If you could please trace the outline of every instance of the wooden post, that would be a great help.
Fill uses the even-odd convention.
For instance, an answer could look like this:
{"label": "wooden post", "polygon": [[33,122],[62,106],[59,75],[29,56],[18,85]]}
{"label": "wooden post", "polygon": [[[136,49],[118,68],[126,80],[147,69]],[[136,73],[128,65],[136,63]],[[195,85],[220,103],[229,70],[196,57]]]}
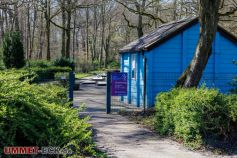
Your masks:
{"label": "wooden post", "polygon": [[73,93],[75,82],[75,73],[72,71],[70,71],[69,76],[69,98],[72,102],[73,100]]}
{"label": "wooden post", "polygon": [[111,110],[111,72],[107,72],[107,82],[106,86],[107,84],[106,98],[106,113],[109,114],[110,114]]}

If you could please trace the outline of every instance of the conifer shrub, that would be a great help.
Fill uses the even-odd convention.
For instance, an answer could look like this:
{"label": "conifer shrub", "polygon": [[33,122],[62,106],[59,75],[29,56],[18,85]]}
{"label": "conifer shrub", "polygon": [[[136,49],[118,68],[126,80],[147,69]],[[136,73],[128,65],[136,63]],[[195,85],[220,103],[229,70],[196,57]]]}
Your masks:
{"label": "conifer shrub", "polygon": [[203,87],[199,89],[182,89],[180,88],[174,89],[169,92],[165,92],[158,95],[156,99],[156,129],[159,134],[164,135],[171,135],[175,136],[178,140],[182,140],[187,146],[194,148],[199,148],[203,143],[204,145],[206,139],[228,140],[233,136],[232,134],[235,124],[236,126],[237,110],[237,95],[227,95],[219,93],[219,91],[215,89],[208,89]]}
{"label": "conifer shrub", "polygon": [[20,33],[18,32],[7,32],[9,33],[5,33],[4,36],[2,48],[3,56],[3,61],[6,68],[20,68],[24,67],[25,63],[24,52],[23,45],[21,41]]}

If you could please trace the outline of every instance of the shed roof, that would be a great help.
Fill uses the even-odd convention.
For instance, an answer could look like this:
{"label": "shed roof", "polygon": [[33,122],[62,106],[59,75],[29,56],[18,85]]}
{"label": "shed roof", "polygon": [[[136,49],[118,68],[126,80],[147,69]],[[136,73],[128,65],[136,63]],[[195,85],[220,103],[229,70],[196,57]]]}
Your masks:
{"label": "shed roof", "polygon": [[[177,34],[187,28],[190,27],[195,24],[198,23],[198,17],[191,17],[193,18],[188,18],[177,21],[172,22],[164,24],[158,27],[157,30],[149,34],[147,34],[140,38],[132,42],[120,49],[120,53],[127,52],[132,52],[136,51],[149,50],[158,45],[159,44],[163,43],[163,42]],[[232,34],[219,25],[218,26],[218,31],[223,34],[231,40],[237,43],[237,37]]]}

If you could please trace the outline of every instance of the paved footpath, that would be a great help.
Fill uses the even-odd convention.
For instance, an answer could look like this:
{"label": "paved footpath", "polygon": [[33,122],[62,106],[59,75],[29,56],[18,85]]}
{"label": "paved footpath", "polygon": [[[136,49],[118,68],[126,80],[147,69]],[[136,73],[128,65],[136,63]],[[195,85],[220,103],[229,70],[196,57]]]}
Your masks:
{"label": "paved footpath", "polygon": [[80,113],[80,115],[89,115],[91,118],[90,122],[92,125],[95,132],[94,138],[97,145],[100,150],[105,151],[109,157],[116,158],[114,157],[123,158],[198,158],[215,157],[211,154],[206,152],[205,153],[190,151],[186,149],[180,144],[171,140],[167,139],[161,138],[149,130],[144,128],[137,124],[121,116],[116,114],[112,114],[108,115],[105,112],[105,87],[97,87],[94,85],[85,85],[81,87],[81,90],[74,93],[75,97],[74,105],[80,105],[85,102],[86,107],[85,111]]}

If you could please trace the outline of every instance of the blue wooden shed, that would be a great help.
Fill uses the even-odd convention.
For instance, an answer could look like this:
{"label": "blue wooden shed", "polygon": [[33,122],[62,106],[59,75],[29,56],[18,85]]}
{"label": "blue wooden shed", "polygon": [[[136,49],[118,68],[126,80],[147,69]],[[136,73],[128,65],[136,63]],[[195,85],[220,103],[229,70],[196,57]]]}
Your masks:
{"label": "blue wooden shed", "polygon": [[[121,62],[121,72],[128,72],[128,92],[127,96],[122,97],[122,101],[139,107],[145,104],[148,107],[154,106],[156,97],[158,93],[170,90],[175,85],[178,78],[187,67],[194,55],[199,36],[200,29],[200,25],[197,17],[193,18],[189,18],[182,20],[165,24],[158,27],[156,31],[146,35],[137,40],[132,42],[124,47],[120,50]],[[237,60],[237,38],[222,27],[218,25],[218,31],[214,40],[212,50],[212,54],[209,60],[201,81],[200,84],[204,83],[208,87],[216,87],[222,92],[227,93],[231,88],[230,83],[237,73],[237,69],[233,62]]]}

